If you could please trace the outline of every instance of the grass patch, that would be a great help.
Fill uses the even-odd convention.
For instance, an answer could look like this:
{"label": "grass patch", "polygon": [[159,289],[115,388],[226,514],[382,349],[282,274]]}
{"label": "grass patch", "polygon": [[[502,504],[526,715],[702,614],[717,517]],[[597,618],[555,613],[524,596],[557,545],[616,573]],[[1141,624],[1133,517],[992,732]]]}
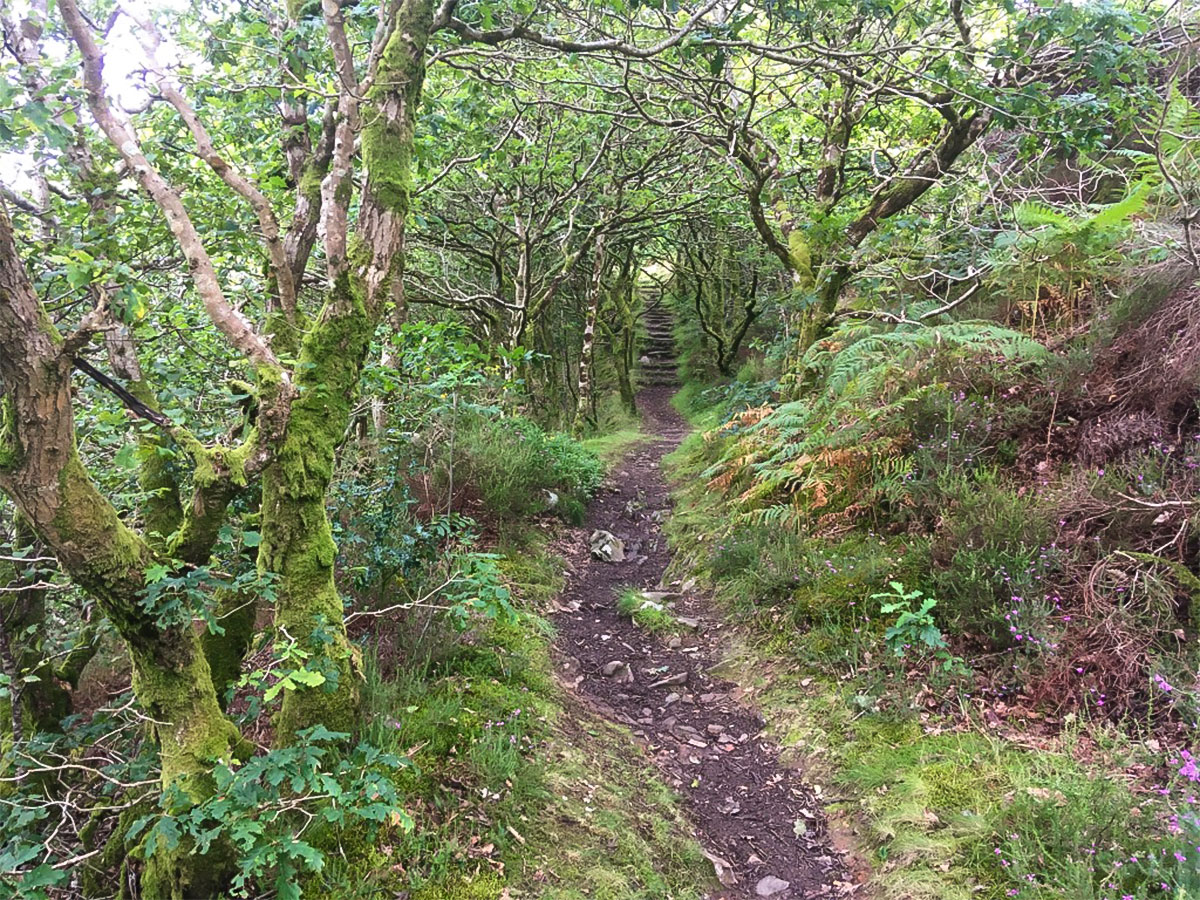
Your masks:
{"label": "grass patch", "polygon": [[648,598],[642,591],[632,588],[624,588],[617,595],[617,608],[619,613],[632,619],[635,625],[652,634],[670,633],[678,630],[679,624],[671,611],[662,604]]}
{"label": "grass patch", "polygon": [[629,426],[608,433],[587,438],[581,441],[583,448],[600,459],[604,464],[606,468],[610,468],[622,459],[628,450],[645,438],[644,433],[636,427]]}
{"label": "grass patch", "polygon": [[714,403],[710,388],[693,381],[688,381],[671,397],[671,406],[696,429],[705,430],[713,428],[720,424],[723,417],[722,403]]}
{"label": "grass patch", "polygon": [[565,585],[564,560],[548,551],[546,534],[528,529],[507,527],[501,530],[496,540],[496,552],[504,557],[499,564],[502,574],[522,609],[543,614]]}
{"label": "grass patch", "polygon": [[[533,421],[520,417],[497,419],[478,417],[466,425],[458,435],[454,482],[480,499],[488,511],[498,518],[514,520],[549,511],[574,524],[582,522],[585,505],[599,487],[605,469],[601,460],[568,434],[546,432]],[[451,482],[450,471],[443,471],[439,477],[447,487]]]}

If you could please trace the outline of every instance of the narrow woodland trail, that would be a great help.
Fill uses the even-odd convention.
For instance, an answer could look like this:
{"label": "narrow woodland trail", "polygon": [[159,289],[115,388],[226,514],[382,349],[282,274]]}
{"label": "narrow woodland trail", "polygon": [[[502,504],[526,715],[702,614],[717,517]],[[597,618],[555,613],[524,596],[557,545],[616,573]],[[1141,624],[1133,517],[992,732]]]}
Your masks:
{"label": "narrow woodland trail", "polygon": [[[661,467],[662,458],[679,444],[689,429],[668,402],[674,388],[660,382],[644,389],[639,397],[646,433],[654,436],[633,449],[613,471],[610,483],[592,503],[584,527],[573,532],[568,553],[573,570],[554,621],[558,631],[558,663],[567,682],[607,717],[630,727],[665,778],[677,790],[724,887],[710,896],[711,900],[763,897],[785,900],[836,895],[849,888],[839,855],[831,848],[820,803],[796,773],[780,763],[777,749],[762,737],[763,720],[742,699],[737,687],[710,674],[720,657],[719,620],[703,595],[662,581],[671,556],[660,526],[669,511],[669,492]],[[617,612],[616,597],[623,587],[663,592],[687,625],[681,636],[652,636]],[[624,541],[625,561],[609,562],[592,557],[589,539],[595,530],[607,530]]]}

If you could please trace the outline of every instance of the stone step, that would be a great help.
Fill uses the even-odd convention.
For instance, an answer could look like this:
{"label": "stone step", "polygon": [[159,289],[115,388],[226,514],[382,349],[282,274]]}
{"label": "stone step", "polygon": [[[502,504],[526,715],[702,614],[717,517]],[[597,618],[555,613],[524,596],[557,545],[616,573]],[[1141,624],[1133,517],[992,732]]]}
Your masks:
{"label": "stone step", "polygon": [[[639,364],[638,383],[644,386],[678,386],[678,366],[674,334],[675,322],[670,310],[658,305],[642,317],[646,335],[641,355],[644,360]],[[651,305],[661,298],[661,291],[646,291],[641,294],[644,304]]]}

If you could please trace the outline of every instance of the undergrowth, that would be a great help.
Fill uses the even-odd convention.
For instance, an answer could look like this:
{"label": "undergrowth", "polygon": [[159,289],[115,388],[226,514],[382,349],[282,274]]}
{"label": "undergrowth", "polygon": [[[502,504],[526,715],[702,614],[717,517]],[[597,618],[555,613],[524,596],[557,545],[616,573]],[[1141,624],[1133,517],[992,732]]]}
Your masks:
{"label": "undergrowth", "polygon": [[[697,576],[744,627],[727,674],[757,688],[765,719],[824,789],[832,808],[861,833],[877,893],[884,897],[1049,897],[1118,900],[1195,895],[1200,882],[1191,731],[1196,721],[1193,599],[1200,584],[1186,562],[1191,531],[1185,514],[1198,464],[1189,429],[1172,440],[1150,430],[1110,439],[1109,456],[1095,456],[1097,441],[1070,445],[1061,409],[1069,372],[1029,338],[996,326],[918,329],[855,323],[815,346],[805,360],[808,380],[797,401],[748,403],[745,388],[685,386],[675,403],[698,429],[667,461],[677,486],[677,507],[667,527],[680,577]],[[1184,406],[1180,430],[1195,419]]]}
{"label": "undergrowth", "polygon": [[[374,618],[365,659],[368,744],[410,761],[396,781],[410,828],[394,830],[368,853],[348,854],[354,865],[333,862],[320,876],[328,895],[351,898],[405,890],[414,900],[495,900],[500,897],[698,900],[711,873],[670,793],[635,751],[632,736],[580,707],[554,679],[550,650],[552,630],[545,617],[564,582],[564,562],[549,550],[555,528],[545,512],[576,520],[604,473],[641,434],[631,428],[578,441],[566,435],[548,435],[527,419],[468,417],[462,411],[453,456],[447,447],[433,462],[443,509],[450,490],[472,494],[487,531],[484,540],[474,522],[454,512],[441,529],[419,524],[409,468],[384,465],[383,491],[357,502],[359,514],[344,520],[342,539],[359,594],[386,610],[388,594],[409,598],[403,615]],[[472,553],[487,558],[508,596],[509,614],[449,617],[439,603],[450,573],[442,562],[455,542],[468,542]]]}
{"label": "undergrowth", "polygon": [[698,898],[710,872],[675,805],[675,798],[631,749],[633,737],[579,707],[554,680],[549,654],[550,628],[539,614],[562,586],[562,562],[548,552],[544,538],[528,531],[501,536],[502,572],[518,598],[521,613],[514,622],[483,622],[465,634],[451,638],[435,624],[392,645],[391,658],[372,655],[367,662],[370,742],[406,755],[413,763],[400,785],[415,826],[377,850],[378,870],[365,875],[365,885],[407,885],[416,900],[495,899],[507,887],[514,896],[568,898]]}

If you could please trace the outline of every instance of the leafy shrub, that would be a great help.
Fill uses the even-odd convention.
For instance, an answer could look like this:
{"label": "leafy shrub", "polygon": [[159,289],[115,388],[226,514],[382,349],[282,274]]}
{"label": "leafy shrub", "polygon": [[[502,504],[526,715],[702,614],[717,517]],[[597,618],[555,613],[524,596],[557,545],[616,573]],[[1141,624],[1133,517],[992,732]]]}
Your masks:
{"label": "leafy shrub", "polygon": [[214,770],[216,793],[197,805],[179,790],[167,792],[162,799],[163,812],[138,819],[126,837],[132,841],[144,832],[146,857],[160,849],[175,850],[185,838],[201,854],[215,844],[228,843],[236,852],[240,871],[233,881],[235,896],[253,896],[255,886],[270,881],[281,899],[299,900],[303,873],[318,873],[324,868],[327,854],[320,846],[328,840],[331,845],[349,829],[366,828],[371,831],[412,828],[413,821],[402,808],[394,777],[408,760],[365,743],[346,754],[340,744],[351,737],[316,726],[298,733],[296,744],[255,756],[239,767],[218,763]]}
{"label": "leafy shrub", "polygon": [[928,596],[918,589],[907,590],[901,582],[891,581],[887,592],[873,594],[872,599],[883,601],[879,610],[883,616],[896,615],[895,621],[885,630],[884,640],[893,655],[900,658],[934,659],[944,674],[962,674],[968,671],[962,661],[950,653],[944,636],[935,621],[932,612],[938,604],[934,597]]}

